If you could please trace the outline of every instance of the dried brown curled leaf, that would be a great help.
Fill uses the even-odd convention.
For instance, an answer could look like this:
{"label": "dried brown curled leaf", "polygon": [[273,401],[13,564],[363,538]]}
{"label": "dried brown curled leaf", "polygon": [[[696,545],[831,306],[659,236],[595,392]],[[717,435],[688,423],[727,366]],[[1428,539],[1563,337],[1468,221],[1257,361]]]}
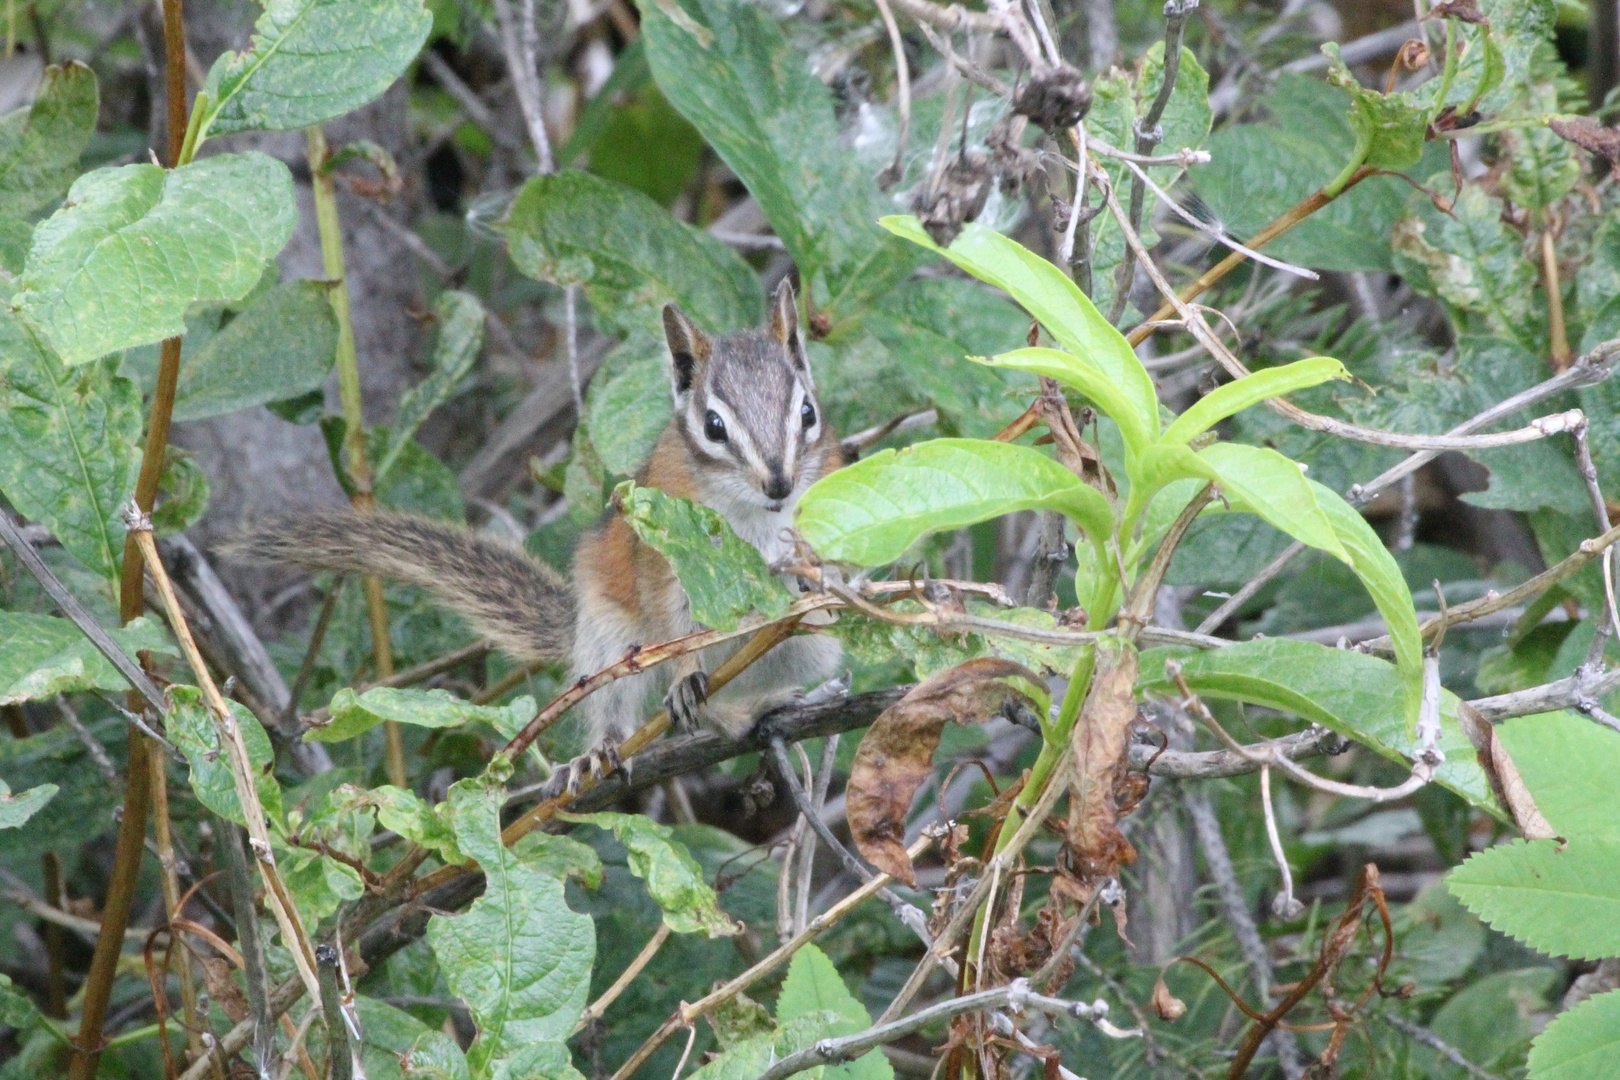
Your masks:
{"label": "dried brown curled leaf", "polygon": [[1092,93],[1080,71],[1067,65],[1060,65],[1035,76],[1020,89],[1013,102],[1013,112],[1027,117],[1050,136],[1072,129],[1088,112],[1092,102]]}
{"label": "dried brown curled leaf", "polygon": [[1040,679],[1020,664],[997,658],[979,658],[937,674],[917,686],[877,718],[865,734],[856,753],[846,791],[847,814],[852,836],[862,856],[897,880],[914,886],[915,873],[904,843],[905,815],[918,788],[932,771],[934,756],[945,722],[980,723],[1036,704],[1026,690],[1039,692]]}
{"label": "dried brown curled leaf", "polygon": [[1524,837],[1531,840],[1557,838],[1557,834],[1541,812],[1512,759],[1497,737],[1494,727],[1471,706],[1464,702],[1458,706],[1458,721],[1476,750],[1476,756],[1499,803],[1509,811]]}
{"label": "dried brown curled leaf", "polygon": [[1151,1006],[1159,1019],[1169,1022],[1173,1022],[1185,1014],[1187,1010],[1186,1003],[1173,995],[1169,990],[1162,973],[1155,982],[1151,998]]}
{"label": "dried brown curled leaf", "polygon": [[1132,645],[1099,645],[1091,687],[1071,735],[1075,756],[1067,834],[1071,864],[1082,880],[1092,884],[1117,875],[1121,865],[1136,860],[1136,851],[1118,828],[1119,809],[1117,799],[1127,769],[1130,731],[1137,713],[1134,691],[1138,667],[1138,653]]}
{"label": "dried brown curled leaf", "polygon": [[1593,118],[1581,116],[1551,119],[1548,125],[1557,135],[1604,159],[1616,173],[1620,173],[1620,130],[1606,127]]}

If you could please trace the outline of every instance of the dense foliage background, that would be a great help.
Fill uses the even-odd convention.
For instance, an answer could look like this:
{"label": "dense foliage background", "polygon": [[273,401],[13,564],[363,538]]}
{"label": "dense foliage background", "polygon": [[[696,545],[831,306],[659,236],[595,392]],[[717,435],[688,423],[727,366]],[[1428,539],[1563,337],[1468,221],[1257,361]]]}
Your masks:
{"label": "dense foliage background", "polygon": [[[0,1076],[778,1077],[785,1059],[826,1075],[1570,1077],[1620,1076],[1620,804],[1611,545],[1620,453],[1613,363],[1620,334],[1616,6],[1608,0],[1459,0],[1407,3],[1037,0],[967,9],[919,0],[432,0],[135,3],[4,0],[0,24],[0,714]],[[751,739],[667,738],[568,807],[539,793],[555,765],[585,749],[563,669],[517,668],[412,587],[233,562],[222,542],[254,522],[342,502],[467,522],[558,566],[614,499],[680,572],[701,623],[734,635],[786,632],[809,605],[838,608],[850,680],[779,712]],[[862,461],[805,501],[800,600],[713,516],[620,482],[635,475],[671,414],[660,308],[673,300],[715,334],[759,324],[778,282],[794,280],[824,411]],[[918,1013],[826,1064],[792,1054]],[[818,842],[801,805],[860,857]]]}

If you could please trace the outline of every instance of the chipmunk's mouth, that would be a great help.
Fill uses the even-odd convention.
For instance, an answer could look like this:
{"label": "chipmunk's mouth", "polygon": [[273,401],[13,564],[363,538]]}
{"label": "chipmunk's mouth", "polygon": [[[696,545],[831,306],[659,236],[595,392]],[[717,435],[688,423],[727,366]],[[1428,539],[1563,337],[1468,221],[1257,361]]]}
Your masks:
{"label": "chipmunk's mouth", "polygon": [[781,511],[785,503],[781,500],[769,501],[765,504],[765,508],[770,512],[775,513]]}

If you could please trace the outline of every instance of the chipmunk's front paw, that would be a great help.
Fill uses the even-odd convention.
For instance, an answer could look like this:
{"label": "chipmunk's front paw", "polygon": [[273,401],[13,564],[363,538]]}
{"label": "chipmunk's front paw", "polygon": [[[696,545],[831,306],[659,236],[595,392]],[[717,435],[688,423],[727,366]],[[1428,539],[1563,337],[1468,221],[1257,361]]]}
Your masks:
{"label": "chipmunk's front paw", "polygon": [[698,671],[681,679],[673,686],[665,697],[664,704],[677,731],[688,734],[698,729],[709,692],[709,680],[706,672]]}

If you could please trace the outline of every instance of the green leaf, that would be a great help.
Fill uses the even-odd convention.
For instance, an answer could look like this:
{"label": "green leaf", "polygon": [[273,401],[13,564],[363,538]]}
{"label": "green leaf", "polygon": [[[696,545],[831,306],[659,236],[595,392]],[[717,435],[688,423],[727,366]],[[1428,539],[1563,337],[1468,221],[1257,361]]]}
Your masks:
{"label": "green leaf", "polygon": [[[187,329],[173,418],[180,421],[206,419],[320,390],[333,366],[339,329],[324,283],[305,280],[274,285],[251,296],[246,306],[215,308],[187,319]],[[154,347],[126,352],[122,373],[139,377],[149,390],[156,377],[158,350]]]}
{"label": "green leaf", "polygon": [[[755,1080],[773,1064],[784,1057],[807,1048],[824,1037],[841,1019],[836,1013],[820,1012],[802,1016],[782,1024],[776,1031],[740,1040],[731,1048],[687,1076],[686,1080]],[[811,1070],[805,1074],[807,1080],[818,1080],[817,1071]]]}
{"label": "green leaf", "polygon": [[[1192,170],[1189,177],[1197,193],[1237,238],[1248,238],[1339,175],[1354,152],[1356,139],[1348,120],[1351,108],[1350,94],[1317,78],[1284,71],[1278,76],[1275,89],[1259,102],[1274,122],[1227,124],[1207,140],[1212,162]],[[1320,269],[1346,271],[1390,271],[1390,229],[1403,212],[1412,189],[1396,177],[1374,176],[1362,181],[1267,245],[1265,251],[1285,260]],[[1420,168],[1424,175],[1445,166],[1445,149],[1432,143]]]}
{"label": "green leaf", "polygon": [[[1516,1074],[1528,1050],[1538,1016],[1548,1010],[1548,994],[1561,974],[1551,967],[1541,966],[1490,972],[1464,986],[1436,1012],[1429,1025],[1433,1032],[1478,1065]],[[1462,1075],[1459,1071],[1444,1067],[1438,1055],[1419,1050],[1415,1063],[1429,1062],[1429,1069],[1416,1075],[1454,1077]]]}
{"label": "green leaf", "polygon": [[676,302],[701,326],[715,332],[728,332],[758,324],[765,305],[756,275],[736,253],[714,237],[679,220],[641,192],[583,172],[571,171],[530,179],[521,190],[501,228],[508,241],[511,259],[524,274],[559,285],[581,285],[599,317],[621,331],[640,331],[662,340],[661,308],[667,303]]}
{"label": "green leaf", "polygon": [[822,478],[799,501],[796,524],[807,540],[824,558],[876,567],[899,558],[913,543],[931,532],[962,527],[1021,510],[1048,509],[1064,512],[1083,529],[1099,553],[1113,534],[1113,511],[1105,497],[1058,463],[1035,450],[1018,445],[979,440],[941,439],[919,443],[901,450],[886,450]]}
{"label": "green leaf", "polygon": [[461,380],[471,368],[482,347],[486,314],[483,306],[472,294],[458,290],[446,290],[435,303],[435,318],[438,328],[438,337],[433,349],[430,374],[403,395],[390,429],[388,447],[374,465],[374,479],[380,482],[389,472],[421,424],[433,410],[449,398]]}
{"label": "green leaf", "polygon": [[[8,866],[20,866],[50,851],[67,858],[91,838],[115,828],[114,813],[122,798],[122,786],[108,781],[86,747],[67,724],[59,724],[44,732],[24,738],[0,740],[0,777],[17,790],[29,789],[43,783],[53,783],[60,789],[47,813],[36,817],[26,829],[0,831],[0,855]],[[128,724],[119,717],[86,721],[86,728],[115,762],[122,757]]]}
{"label": "green leaf", "polygon": [[99,109],[97,79],[89,67],[75,61],[47,67],[30,107],[16,110],[0,118],[0,217],[27,218],[61,196],[78,173],[79,160],[95,130]]}
{"label": "green leaf", "polygon": [[0,829],[19,828],[56,796],[60,788],[54,783],[45,783],[14,795],[4,781],[0,779]]}
{"label": "green leaf", "polygon": [[107,353],[185,333],[184,314],[190,304],[239,299],[259,281],[265,265],[286,244],[296,218],[290,173],[282,162],[258,152],[220,155],[170,171],[148,163],[101,169],[83,175],[71,186],[65,206],[38,226],[14,302],[22,316],[37,326],[69,366],[92,360]]}
{"label": "green leaf", "polygon": [[[829,958],[814,944],[808,944],[794,954],[777,1003],[777,1020],[783,1024],[829,1012],[839,1017],[839,1022],[830,1025],[824,1037],[836,1037],[857,1033],[871,1026],[871,1018],[866,1008],[848,989]],[[823,1080],[893,1080],[893,1069],[881,1051],[875,1049],[849,1063],[823,1068]]]}
{"label": "green leaf", "polygon": [[1539,809],[1559,835],[1620,840],[1620,796],[1615,793],[1615,778],[1620,775],[1620,736],[1570,711],[1512,718],[1497,728],[1497,733],[1536,800]]}
{"label": "green leaf", "polygon": [[1312,480],[1311,485],[1319,506],[1331,521],[1341,544],[1349,556],[1349,563],[1372,597],[1387,626],[1406,691],[1405,698],[1407,723],[1415,730],[1422,691],[1423,643],[1410,591],[1395,559],[1366,520],[1334,491]]}
{"label": "green leaf", "polygon": [[[1581,177],[1581,165],[1573,145],[1545,125],[1527,129],[1511,129],[1500,134],[1503,156],[1509,164],[1502,186],[1503,193],[1517,206],[1539,212],[1555,204],[1572,190]],[[1525,103],[1531,112],[1559,113],[1556,90],[1551,82],[1526,88]]]}
{"label": "green leaf", "polygon": [[692,619],[702,625],[721,630],[735,630],[741,617],[755,610],[769,618],[779,617],[792,604],[793,596],[771,571],[757,549],[737,536],[716,511],[654,488],[638,486],[627,480],[614,493],[637,536],[669,560],[688,597]]}
{"label": "green leaf", "polygon": [[[1284,711],[1332,729],[1405,766],[1418,751],[1417,739],[1402,709],[1404,684],[1398,668],[1376,657],[1301,641],[1267,638],[1179,656],[1187,683],[1202,696],[1250,702]],[[1472,746],[1456,722],[1457,697],[1442,690],[1440,747],[1447,759],[1437,770],[1434,780],[1475,805],[1500,814]],[[1142,686],[1162,692],[1175,690],[1163,676],[1163,662],[1171,650],[1153,650],[1141,656]]]}
{"label": "green leaf", "polygon": [[427,939],[440,964],[451,993],[465,1000],[480,1034],[467,1055],[473,1074],[485,1075],[498,1063],[534,1044],[559,1043],[570,1034],[585,1005],[596,948],[593,922],[566,906],[562,881],[527,866],[501,842],[499,817],[506,791],[490,777],[458,781],[449,791],[450,816],[460,848],[479,863],[486,876],[486,890],[465,915],[435,915],[428,924]]}
{"label": "green leaf", "polygon": [[536,705],[532,698],[523,695],[505,706],[485,706],[475,705],[442,689],[422,690],[410,688],[376,687],[358,694],[351,688],[341,688],[330,702],[330,723],[312,729],[305,736],[305,741],[336,742],[350,739],[385,721],[391,721],[427,728],[457,727],[474,722],[487,722],[499,730],[514,721],[521,727],[536,714]]}
{"label": "green leaf", "polygon": [[1428,123],[1427,110],[1418,107],[1414,97],[1408,93],[1383,93],[1364,87],[1345,66],[1336,43],[1329,42],[1321,46],[1330,63],[1327,81],[1351,93],[1349,121],[1356,138],[1352,159],[1357,164],[1393,171],[1400,171],[1415,166],[1422,156]]}
{"label": "green leaf", "polygon": [[[1087,132],[1118,148],[1134,147],[1137,127],[1162,85],[1164,46],[1155,42],[1130,72],[1117,66],[1098,74],[1092,84],[1093,102],[1086,119]],[[1158,123],[1164,136],[1158,145],[1161,152],[1201,147],[1209,135],[1213,116],[1209,101],[1209,79],[1193,51],[1183,47],[1178,77]],[[1127,244],[1112,214],[1104,213],[1092,221],[1093,303],[1110,311],[1116,291],[1115,271],[1124,258]],[[1123,162],[1102,157],[1094,160],[1104,169],[1123,203],[1135,177]],[[1158,242],[1158,235],[1153,226],[1158,195],[1144,185],[1141,238],[1149,249]],[[1169,190],[1185,170],[1172,166],[1148,167],[1148,175],[1163,189]]]}
{"label": "green leaf", "polygon": [[190,453],[171,443],[165,447],[164,463],[159,482],[159,500],[151,516],[154,530],[161,539],[183,532],[199,521],[208,507],[211,491],[207,476]]}
{"label": "green leaf", "polygon": [[1144,415],[1111,374],[1082,356],[1043,347],[1028,347],[988,358],[974,358],[987,365],[1022,370],[1049,377],[1085,395],[1118,424],[1131,459],[1141,454],[1157,437],[1157,415]]}
{"label": "green leaf", "polygon": [[363,1036],[360,1050],[362,1063],[368,1080],[404,1080],[401,1057],[409,1053],[418,1039],[432,1030],[411,1014],[377,999],[363,995],[356,995],[354,1003]]}
{"label": "green leaf", "polygon": [[302,847],[294,847],[283,844],[278,836],[272,836],[272,844],[282,877],[294,901],[301,921],[307,926],[314,926],[333,914],[344,904],[358,899],[365,894],[365,887],[361,877],[355,869],[325,854]]}
{"label": "green leaf", "polygon": [[718,908],[717,894],[704,880],[702,869],[682,843],[674,838],[672,829],[642,815],[602,812],[580,815],[561,813],[563,820],[592,825],[610,831],[626,847],[629,870],[645,881],[649,893],[664,913],[664,923],[677,933],[702,933],[711,938],[736,934],[740,928]]}
{"label": "green leaf", "polygon": [[1588,1078],[1620,1074],[1620,990],[1593,996],[1555,1017],[1534,1041],[1529,1057],[1529,1080],[1584,1080]]}
{"label": "green leaf", "polygon": [[31,330],[0,310],[0,490],[19,512],[48,526],[67,551],[87,567],[109,580],[118,578],[124,544],[124,528],[119,515],[121,505],[132,495],[139,461],[138,443],[143,429],[140,394],[132,382],[116,376],[113,360],[69,370]]}
{"label": "green leaf", "polygon": [[970,361],[970,357],[992,355],[1017,347],[1025,340],[1028,318],[1001,294],[976,282],[958,278],[915,278],[875,299],[862,316],[861,325],[881,346],[887,362],[876,371],[851,361],[850,350],[842,349],[833,364],[818,365],[819,397],[838,428],[864,426],[874,417],[916,411],[931,406],[939,411],[943,433],[987,438],[1002,428],[1018,408],[1015,391],[1033,387],[1033,381]]}
{"label": "green leaf", "polygon": [[410,791],[390,785],[383,785],[369,790],[346,784],[333,791],[332,804],[337,811],[374,808],[380,826],[400,835],[410,842],[432,850],[447,864],[459,865],[469,861],[460,849],[445,814]]}
{"label": "green leaf", "polygon": [[10,977],[0,973],[0,1024],[22,1031],[30,1030],[41,1022],[42,1014],[29,996],[16,988],[16,985]]}
{"label": "green leaf", "polygon": [[1274,450],[1237,443],[1217,443],[1196,453],[1197,459],[1207,465],[1233,508],[1256,514],[1280,530],[1310,546],[1323,550],[1346,562],[1351,560],[1338,535],[1333,522],[1323,510],[1310,483],[1297,463]]}
{"label": "green leaf", "polygon": [[441,1031],[433,1030],[420,1035],[402,1060],[405,1076],[414,1080],[473,1080],[467,1058],[455,1040]]}
{"label": "green leaf", "polygon": [[1492,927],[1550,955],[1593,960],[1620,952],[1620,840],[1577,836],[1562,847],[1555,840],[1515,841],[1475,853],[1445,879],[1453,894]]}
{"label": "green leaf", "polygon": [[522,837],[511,849],[526,866],[562,880],[574,875],[587,889],[596,890],[603,881],[604,869],[600,858],[594,849],[568,836],[548,833],[537,830]]}
{"label": "green leaf", "polygon": [[[174,684],[166,690],[173,708],[167,720],[167,735],[190,763],[192,787],[199,801],[210,810],[241,825],[247,825],[237,794],[228,754],[223,746],[215,719],[203,702],[201,691],[195,687]],[[252,712],[238,702],[227,700],[234,722],[240,731],[254,775],[259,800],[267,816],[279,820],[282,813],[281,790],[273,774],[274,754],[268,735]]]}
{"label": "green leaf", "polygon": [[1195,436],[1211,428],[1218,422],[1262,401],[1335,379],[1349,380],[1350,376],[1340,361],[1320,355],[1278,367],[1265,369],[1220,386],[1190,407],[1166,428],[1160,438],[1165,443],[1185,443]]}
{"label": "green leaf", "polygon": [[[1449,215],[1438,212],[1426,198],[1414,197],[1410,214],[1396,223],[1392,236],[1395,269],[1419,291],[1439,297],[1456,310],[1459,319],[1482,325],[1501,337],[1508,337],[1539,356],[1546,350],[1533,313],[1539,291],[1537,268],[1524,255],[1522,238],[1502,221],[1503,202],[1486,194],[1478,184],[1464,184]],[[1451,180],[1442,174],[1435,181],[1445,186]]]}
{"label": "green leaf", "polygon": [[[87,689],[122,690],[129,684],[69,619],[0,610],[0,705],[9,705]],[[120,629],[107,631],[132,659],[142,649],[160,652],[173,651],[163,630],[149,618],[142,616]]]}
{"label": "green leaf", "polygon": [[599,371],[590,384],[586,403],[587,421],[591,442],[609,475],[635,476],[648,459],[672,412],[667,348],[661,340],[637,335],[618,348],[609,362],[613,370]]}
{"label": "green leaf", "polygon": [[1103,316],[1067,275],[1048,261],[1007,237],[976,223],[969,223],[948,249],[941,249],[930,239],[914,216],[889,216],[880,221],[886,229],[946,257],[972,275],[1005,291],[1046,328],[1064,350],[1102,371],[1131,405],[1140,425],[1156,429],[1159,405],[1153,382],[1126,339]]}
{"label": "green leaf", "polygon": [[786,39],[773,11],[746,0],[664,0],[641,6],[642,28],[651,70],[665,97],[690,121],[748,188],[799,268],[817,308],[837,322],[872,297],[880,296],[909,276],[917,257],[873,225],[889,201],[853,154],[844,149],[830,91],[815,76],[802,49]]}
{"label": "green leaf", "polygon": [[421,49],[433,21],[420,0],[269,0],[257,21],[249,49],[243,52],[224,51],[210,69],[204,89],[208,97],[200,138],[252,130],[293,130],[333,119],[376,99],[399,77]]}

